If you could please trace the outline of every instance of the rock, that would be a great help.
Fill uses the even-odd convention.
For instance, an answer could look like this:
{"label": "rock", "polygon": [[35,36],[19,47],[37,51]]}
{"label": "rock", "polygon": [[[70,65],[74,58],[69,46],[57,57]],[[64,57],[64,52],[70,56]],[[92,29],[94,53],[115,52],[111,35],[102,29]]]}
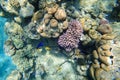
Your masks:
{"label": "rock", "polygon": [[21,6],[20,5],[18,0],[9,0],[10,5],[14,7],[16,9],[17,9]]}
{"label": "rock", "polygon": [[6,55],[11,56],[15,54],[15,50],[16,51],[14,46],[12,40],[8,39],[5,43],[4,47],[5,53]]}
{"label": "rock", "polygon": [[57,12],[54,14],[56,15],[54,15],[57,20],[65,20],[67,16],[67,15],[64,9],[60,8],[58,8]]}
{"label": "rock", "polygon": [[23,77],[22,76],[19,71],[15,70],[13,71],[12,72],[9,76],[8,76],[6,80],[19,80]]}
{"label": "rock", "polygon": [[[18,10],[14,8],[18,8],[19,7],[19,3],[17,2],[17,0],[13,0],[13,2],[12,2],[12,0],[9,1],[4,1],[4,0],[0,1],[0,4],[3,10],[5,10],[7,12],[11,13],[12,14],[18,15],[18,10],[20,10],[18,9]],[[15,2],[14,1],[15,1]],[[13,4],[12,4],[13,3]],[[18,5],[17,5],[18,4]]]}
{"label": "rock", "polygon": [[30,58],[29,62],[27,58],[22,58],[24,57],[20,58],[19,55],[19,53],[18,55],[14,55],[12,58],[13,62],[17,67],[17,69],[21,72],[23,72],[28,70],[33,67],[33,60],[31,59]]}
{"label": "rock", "polygon": [[14,36],[19,35],[19,36],[23,35],[23,30],[21,26],[22,25],[20,25],[17,23],[13,21],[11,22],[6,22],[5,27],[5,28],[7,35],[11,36],[14,35]]}
{"label": "rock", "polygon": [[28,1],[29,0],[18,0],[20,4],[21,7],[25,7]]}
{"label": "rock", "polygon": [[[30,22],[27,26],[25,26],[24,31],[25,31],[26,36],[28,36],[30,39],[35,39],[37,40],[40,39],[40,36],[39,33],[37,31],[40,31],[38,30],[36,31],[36,26],[37,26],[34,22]],[[39,29],[39,28],[38,29]]]}
{"label": "rock", "polygon": [[12,38],[13,42],[13,43],[17,49],[22,48],[24,44],[22,40],[20,39]]}
{"label": "rock", "polygon": [[21,7],[20,12],[19,11],[20,16],[24,18],[32,16],[34,12],[34,6],[32,6],[29,2],[28,4],[27,2],[26,7]]}
{"label": "rock", "polygon": [[17,23],[21,23],[22,21],[22,19],[18,16],[19,17],[14,17],[14,19]]}
{"label": "rock", "polygon": [[35,75],[39,80],[43,80],[41,79],[43,78],[47,80],[51,79],[52,80],[62,80],[64,76],[64,79],[69,80],[76,80],[77,78],[75,77],[76,73],[74,73],[73,64],[72,66],[71,61],[69,62],[70,61],[66,61],[66,57],[64,57],[64,55],[54,53],[57,52],[52,50],[52,55],[50,50],[50,53],[49,51],[47,52],[43,52],[38,56],[40,57],[36,58],[35,63],[36,63],[35,70],[36,75]]}

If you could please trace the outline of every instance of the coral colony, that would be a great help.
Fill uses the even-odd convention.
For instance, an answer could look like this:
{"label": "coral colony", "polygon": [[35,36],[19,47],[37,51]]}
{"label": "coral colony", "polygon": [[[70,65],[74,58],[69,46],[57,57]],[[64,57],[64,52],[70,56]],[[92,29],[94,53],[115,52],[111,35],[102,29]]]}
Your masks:
{"label": "coral colony", "polygon": [[79,40],[83,32],[82,26],[81,26],[80,22],[76,20],[73,20],[69,22],[67,31],[64,33],[62,33],[64,34],[60,36],[58,40],[58,44],[62,47],[65,48],[66,51],[71,51],[73,49],[78,47],[78,43],[81,42]]}

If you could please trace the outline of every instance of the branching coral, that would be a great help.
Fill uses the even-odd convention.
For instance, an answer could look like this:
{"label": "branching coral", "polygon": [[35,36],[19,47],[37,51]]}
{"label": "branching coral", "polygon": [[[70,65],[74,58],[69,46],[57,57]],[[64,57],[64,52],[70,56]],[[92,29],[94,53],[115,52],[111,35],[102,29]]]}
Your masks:
{"label": "branching coral", "polygon": [[59,37],[58,42],[58,43],[61,47],[65,48],[66,51],[71,51],[73,49],[78,47],[79,39],[81,37],[83,30],[80,23],[78,22],[80,21],[75,20],[71,20],[73,21],[69,22],[68,28],[66,32],[67,33],[65,33]]}

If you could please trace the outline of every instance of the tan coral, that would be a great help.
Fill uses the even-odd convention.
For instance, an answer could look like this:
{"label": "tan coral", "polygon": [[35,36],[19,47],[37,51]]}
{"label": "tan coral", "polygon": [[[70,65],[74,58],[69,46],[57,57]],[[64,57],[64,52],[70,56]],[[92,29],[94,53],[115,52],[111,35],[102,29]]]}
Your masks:
{"label": "tan coral", "polygon": [[40,9],[39,11],[35,12],[32,18],[32,21],[35,22],[39,20],[39,19],[43,17],[43,13]]}
{"label": "tan coral", "polygon": [[47,12],[50,14],[54,14],[57,10],[59,6],[57,5],[59,4],[53,3],[49,4],[48,4],[46,8]]}
{"label": "tan coral", "polygon": [[56,33],[53,33],[52,37],[55,38],[59,37],[60,34],[58,32],[54,32]]}
{"label": "tan coral", "polygon": [[83,30],[86,31],[86,32],[90,30],[91,26],[84,25]]}
{"label": "tan coral", "polygon": [[80,21],[80,22],[82,26],[83,28],[85,24],[85,18],[81,18]]}
{"label": "tan coral", "polygon": [[52,18],[52,15],[50,14],[45,14],[44,17],[44,19],[48,19]]}
{"label": "tan coral", "polygon": [[93,56],[96,60],[97,59],[99,58],[96,50],[94,50],[93,52]]}
{"label": "tan coral", "polygon": [[93,29],[90,29],[88,33],[89,35],[92,39],[96,39],[100,38],[100,34],[98,37],[98,32]]}
{"label": "tan coral", "polygon": [[94,74],[95,70],[93,66],[90,66],[90,75],[93,79],[94,80],[95,80],[95,72]]}
{"label": "tan coral", "polygon": [[43,28],[42,27],[38,27],[37,30],[38,34],[39,33],[43,32]]}
{"label": "tan coral", "polygon": [[108,66],[102,63],[101,65],[100,65],[102,69],[106,71],[110,71],[110,66]]}
{"label": "tan coral", "polygon": [[53,28],[58,26],[58,21],[55,19],[51,19],[50,22],[50,26]]}
{"label": "tan coral", "polygon": [[101,76],[100,76],[103,71],[103,69],[99,68],[97,68],[95,72],[95,77],[96,79],[94,80],[101,80]]}
{"label": "tan coral", "polygon": [[62,8],[58,8],[57,12],[54,14],[56,15],[54,15],[57,20],[62,20],[66,19],[67,15],[64,9]]}
{"label": "tan coral", "polygon": [[98,26],[97,30],[101,33],[103,34],[107,34],[112,32],[112,27],[108,24],[100,24],[102,25]]}
{"label": "tan coral", "polygon": [[100,55],[104,56],[103,50],[102,50],[100,46],[97,50],[99,57]]}
{"label": "tan coral", "polygon": [[40,24],[36,30],[38,33],[42,33],[45,28],[45,25],[43,23],[41,26]]}
{"label": "tan coral", "polygon": [[113,40],[115,37],[115,35],[111,34],[104,34],[104,36],[103,34],[101,38],[107,40]]}
{"label": "tan coral", "polygon": [[92,63],[92,66],[95,68],[100,68],[100,66],[97,62],[97,65],[96,63]]}
{"label": "tan coral", "polygon": [[46,18],[48,19],[44,19],[44,23],[47,24],[50,22],[50,19]]}
{"label": "tan coral", "polygon": [[112,52],[109,50],[102,50],[102,48],[100,46],[97,50],[99,55],[106,56],[108,57],[112,55]]}
{"label": "tan coral", "polygon": [[43,37],[47,37],[49,38],[52,37],[48,35],[48,34],[44,32],[39,34]]}
{"label": "tan coral", "polygon": [[109,61],[111,61],[109,57],[99,55],[99,57],[100,61],[108,66],[112,63]]}
{"label": "tan coral", "polygon": [[68,28],[68,21],[66,19],[63,23],[63,27],[61,28],[66,29]]}
{"label": "tan coral", "polygon": [[104,55],[108,57],[110,57],[112,55],[112,51],[111,53],[108,49],[107,51],[103,51]]}
{"label": "tan coral", "polygon": [[110,50],[111,47],[109,46],[111,45],[105,44],[100,47],[104,50]]}

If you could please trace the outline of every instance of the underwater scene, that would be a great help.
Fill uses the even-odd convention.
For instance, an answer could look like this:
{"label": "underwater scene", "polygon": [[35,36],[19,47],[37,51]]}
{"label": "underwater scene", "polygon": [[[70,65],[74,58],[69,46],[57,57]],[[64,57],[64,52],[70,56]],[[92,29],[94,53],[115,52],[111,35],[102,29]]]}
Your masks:
{"label": "underwater scene", "polygon": [[120,0],[0,0],[0,80],[120,80]]}

